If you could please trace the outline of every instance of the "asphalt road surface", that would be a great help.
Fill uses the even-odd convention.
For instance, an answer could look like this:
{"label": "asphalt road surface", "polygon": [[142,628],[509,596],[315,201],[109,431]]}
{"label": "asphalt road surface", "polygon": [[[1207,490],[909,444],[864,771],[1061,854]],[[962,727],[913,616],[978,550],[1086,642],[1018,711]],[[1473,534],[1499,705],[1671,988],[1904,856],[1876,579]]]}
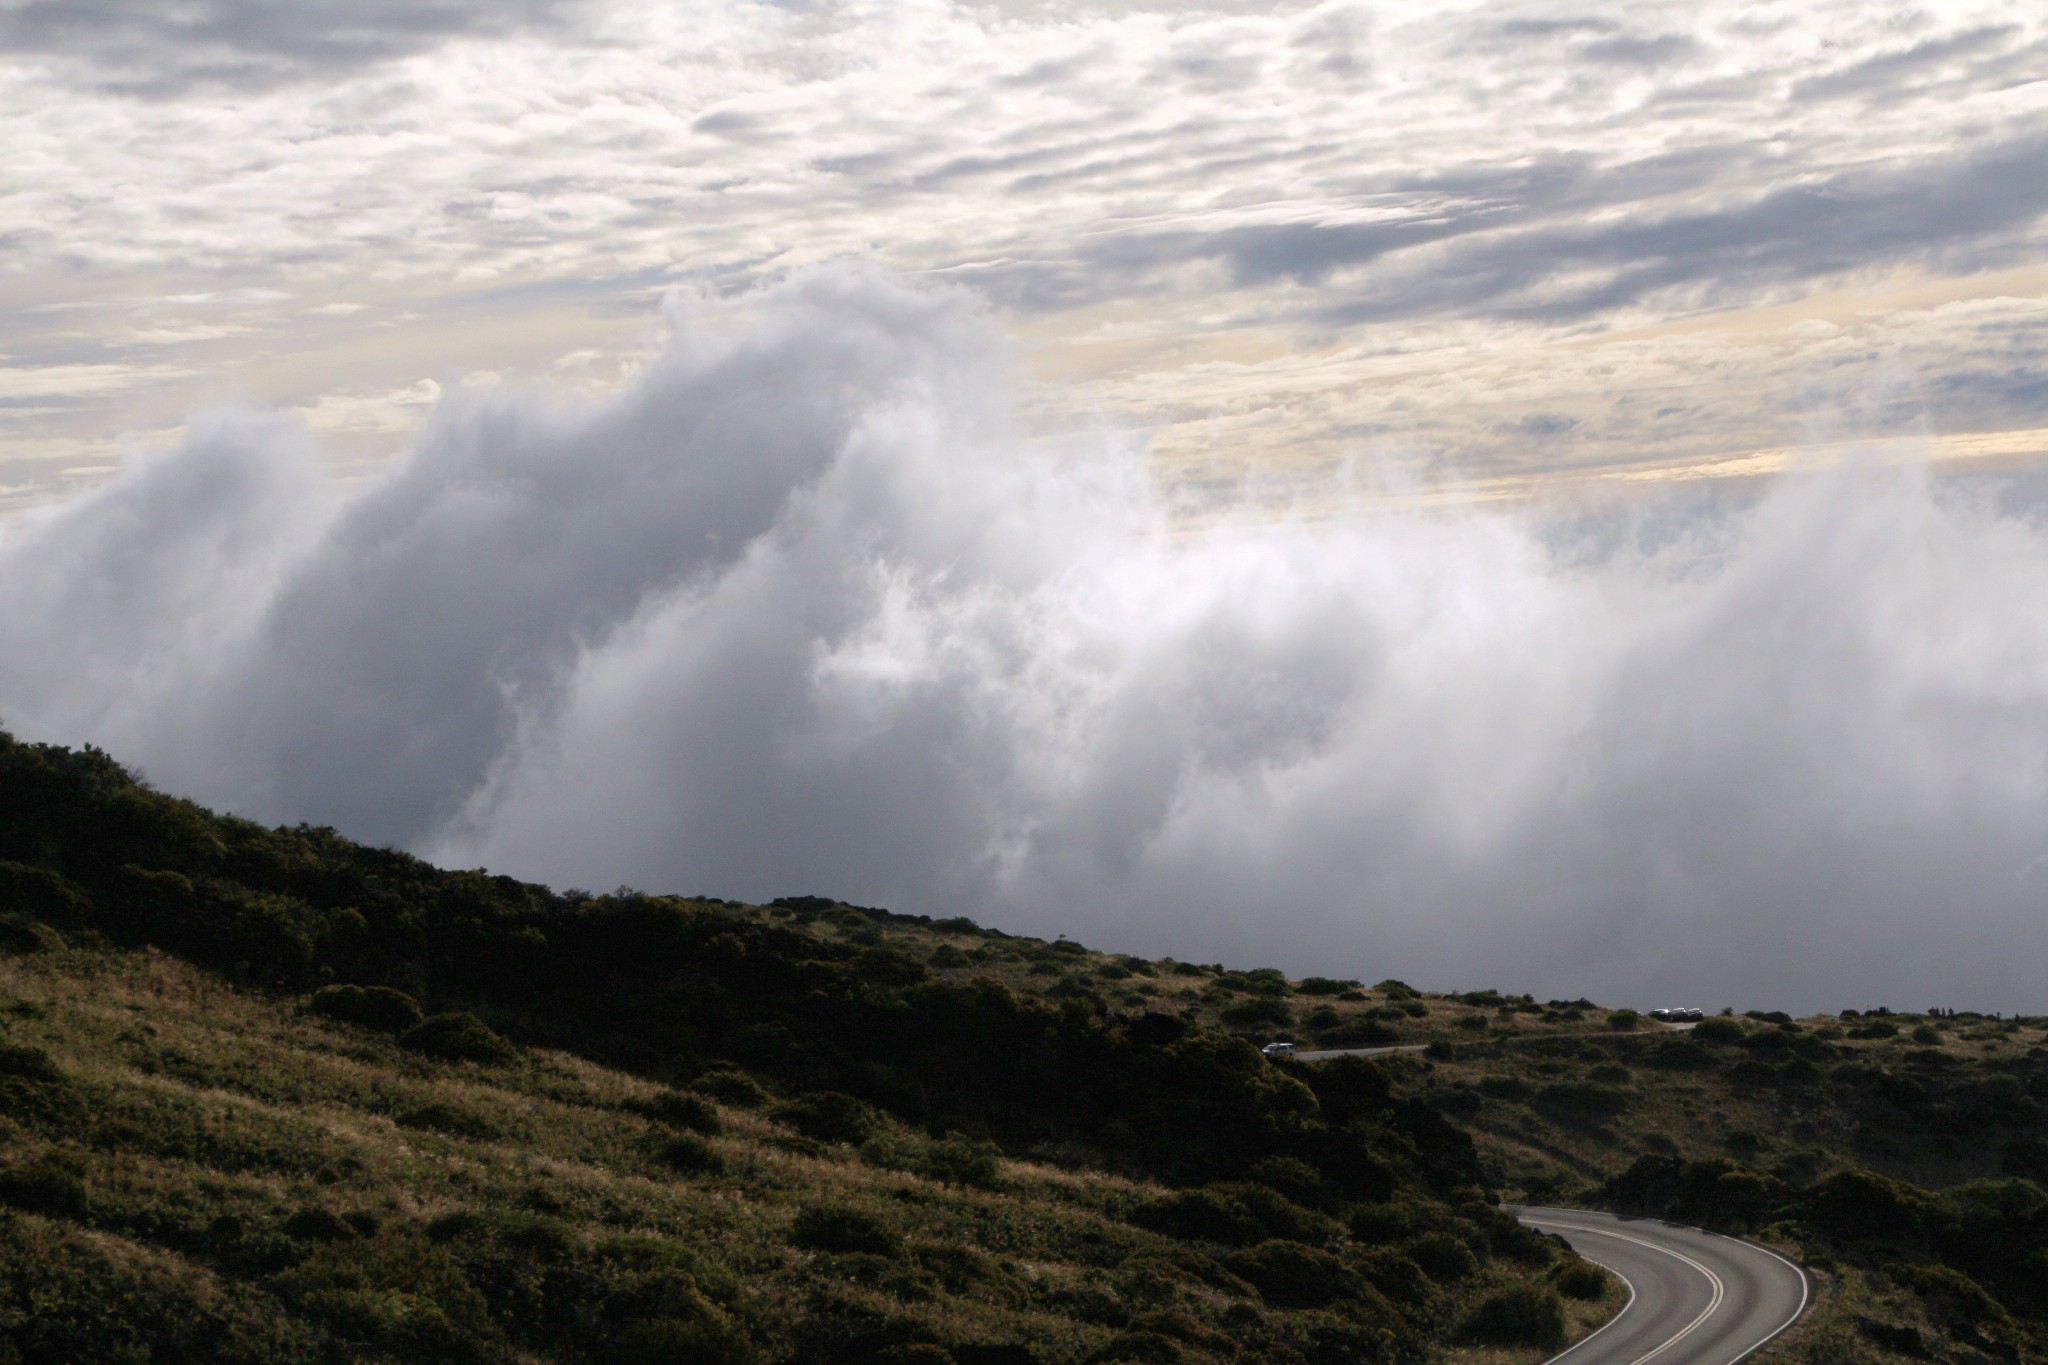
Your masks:
{"label": "asphalt road surface", "polygon": [[[1293,1054],[1293,1060],[1305,1062],[1319,1061],[1342,1056],[1374,1056],[1427,1050],[1425,1044],[1402,1045],[1311,1050],[1299,1050]],[[1649,1030],[1684,1031],[1697,1027],[1692,1023],[1663,1023],[1659,1021],[1646,1021]],[[1582,1036],[1575,1034],[1529,1035],[1546,1038]],[[1626,1036],[1604,1031],[1590,1036]],[[1502,1035],[1494,1035],[1493,1040],[1497,1042]]]}
{"label": "asphalt road surface", "polygon": [[1426,1044],[1349,1048],[1298,1051],[1293,1054],[1293,1060],[1304,1062],[1314,1062],[1342,1056],[1374,1056],[1407,1052],[1420,1052],[1426,1050]]}
{"label": "asphalt road surface", "polygon": [[1632,1294],[1625,1308],[1606,1325],[1548,1363],[1558,1365],[1734,1365],[1793,1324],[1808,1303],[1808,1286],[1804,1273],[1787,1260],[1751,1244],[1673,1224],[1576,1210],[1523,1207],[1510,1209],[1523,1223],[1564,1237],[1582,1256],[1609,1269],[1623,1280]]}

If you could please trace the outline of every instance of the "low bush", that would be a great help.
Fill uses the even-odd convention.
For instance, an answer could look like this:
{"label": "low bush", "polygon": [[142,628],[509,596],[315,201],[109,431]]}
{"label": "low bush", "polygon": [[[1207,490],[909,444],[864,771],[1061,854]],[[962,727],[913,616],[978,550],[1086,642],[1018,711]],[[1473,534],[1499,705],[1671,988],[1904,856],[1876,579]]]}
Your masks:
{"label": "low bush", "polygon": [[49,1217],[81,1221],[89,1215],[91,1203],[87,1187],[77,1173],[52,1159],[42,1159],[0,1172],[0,1205]]}
{"label": "low bush", "polygon": [[312,1012],[377,1031],[398,1034],[419,1025],[425,1016],[410,995],[387,987],[348,985],[325,986],[311,996],[308,1007]]}
{"label": "low bush", "polygon": [[1270,1029],[1284,1030],[1293,1024],[1292,1010],[1282,999],[1261,995],[1251,997],[1221,1010],[1221,1021],[1232,1028],[1253,1030]]}
{"label": "low bush", "polygon": [[437,1132],[472,1140],[490,1140],[500,1136],[500,1129],[487,1118],[454,1105],[437,1101],[407,1108],[395,1116],[395,1121],[400,1127]]}
{"label": "low bush", "polygon": [[1256,1287],[1270,1304],[1288,1308],[1319,1308],[1337,1300],[1358,1297],[1366,1285],[1361,1275],[1333,1254],[1290,1241],[1270,1240],[1232,1255],[1225,1260],[1226,1267]]}
{"label": "low bush", "polygon": [[0,915],[0,953],[24,956],[64,949],[67,945],[62,935],[52,927],[37,920],[19,915]]}
{"label": "low bush", "polygon": [[1598,1266],[1585,1260],[1576,1260],[1561,1267],[1555,1274],[1555,1283],[1558,1293],[1567,1298],[1589,1302],[1599,1300],[1606,1292],[1609,1281],[1606,1273]]}
{"label": "low bush", "polygon": [[914,1169],[928,1177],[956,1184],[989,1187],[997,1184],[1002,1162],[1001,1149],[993,1142],[983,1139],[973,1139],[957,1133],[949,1133],[945,1138],[929,1143],[917,1159]]}
{"label": "low bush", "polygon": [[1477,1272],[1480,1263],[1472,1250],[1461,1240],[1447,1232],[1430,1232],[1405,1244],[1404,1253],[1435,1281],[1444,1284],[1460,1281]]}
{"label": "low bush", "polygon": [[1485,1297],[1469,1311],[1458,1327],[1458,1338],[1465,1343],[1484,1346],[1529,1347],[1550,1351],[1563,1346],[1566,1336],[1566,1322],[1563,1304],[1556,1292],[1520,1283]]}
{"label": "low bush", "polygon": [[792,1226],[791,1243],[801,1249],[838,1254],[860,1253],[898,1258],[904,1253],[901,1237],[879,1218],[862,1210],[836,1205],[809,1205],[800,1210]]}
{"label": "low bush", "polygon": [[723,1123],[713,1105],[698,1095],[674,1091],[662,1091],[647,1099],[631,1102],[628,1107],[648,1118],[672,1128],[713,1136],[723,1133]]}
{"label": "low bush", "polygon": [[474,1062],[493,1065],[508,1064],[518,1059],[518,1050],[471,1013],[459,1012],[431,1016],[403,1032],[398,1040],[406,1048],[440,1060]]}
{"label": "low bush", "polygon": [[1358,1018],[1318,1032],[1318,1042],[1333,1047],[1370,1047],[1391,1045],[1400,1042],[1401,1035],[1396,1029],[1378,1020],[1367,1018]]}
{"label": "low bush", "polygon": [[667,1167],[681,1173],[691,1175],[705,1175],[718,1174],[726,1168],[723,1157],[702,1138],[692,1133],[678,1133],[659,1142],[656,1147],[656,1158]]}
{"label": "low bush", "polygon": [[874,1134],[881,1126],[880,1115],[872,1106],[852,1096],[837,1091],[820,1091],[806,1093],[772,1108],[768,1116],[807,1136],[822,1142],[859,1144]]}
{"label": "low bush", "polygon": [[1602,1122],[1621,1116],[1630,1106],[1630,1097],[1625,1090],[1591,1081],[1567,1082],[1548,1084],[1536,1092],[1534,1102],[1538,1108],[1564,1122],[1583,1123]]}
{"label": "low bush", "polygon": [[310,1205],[295,1212],[282,1225],[283,1232],[294,1240],[318,1243],[326,1243],[350,1240],[357,1235],[353,1226],[342,1217],[327,1209]]}
{"label": "low bush", "polygon": [[11,1077],[41,1084],[62,1084],[65,1079],[63,1071],[46,1051],[32,1046],[14,1045],[0,1045],[0,1077]]}
{"label": "low bush", "polygon": [[750,1074],[736,1068],[721,1067],[708,1070],[692,1081],[689,1088],[720,1103],[734,1107],[751,1110],[760,1108],[768,1103],[770,1095]]}

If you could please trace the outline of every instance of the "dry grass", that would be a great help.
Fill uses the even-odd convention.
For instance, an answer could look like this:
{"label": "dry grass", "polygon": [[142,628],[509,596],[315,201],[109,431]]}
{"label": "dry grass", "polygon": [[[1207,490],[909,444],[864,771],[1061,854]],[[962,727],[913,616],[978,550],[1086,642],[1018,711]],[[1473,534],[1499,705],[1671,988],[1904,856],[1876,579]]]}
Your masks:
{"label": "dry grass", "polygon": [[[690,1175],[666,1166],[659,1150],[675,1133],[634,1110],[662,1092],[647,1081],[564,1054],[531,1050],[510,1067],[425,1060],[383,1037],[306,1013],[293,1003],[242,992],[161,953],[63,952],[0,960],[0,1012],[6,1043],[44,1049],[66,1075],[67,1113],[0,1117],[9,1166],[52,1161],[83,1172],[93,1208],[88,1231],[71,1233],[39,1216],[12,1215],[35,1236],[74,1235],[196,1301],[226,1294],[205,1253],[227,1224],[272,1233],[308,1209],[340,1216],[370,1242],[472,1210],[519,1212],[574,1247],[600,1247],[626,1236],[684,1249],[729,1312],[775,1357],[793,1350],[792,1331],[824,1306],[914,1328],[941,1342],[1028,1342],[1044,1360],[1082,1360],[1139,1328],[1173,1339],[1184,1359],[1229,1358],[1314,1315],[1275,1311],[1239,1284],[1187,1270],[1189,1250],[1123,1220],[1129,1210],[1164,1191],[1142,1181],[1051,1164],[1005,1161],[990,1188],[952,1184],[873,1163],[856,1150],[804,1141],[759,1112],[719,1105],[719,1132],[702,1140],[723,1169]],[[904,1249],[894,1258],[826,1254],[793,1246],[790,1233],[800,1207],[819,1203],[856,1210],[888,1227]],[[1464,1302],[1514,1271],[1496,1268],[1439,1298],[1438,1322],[1454,1322]],[[1446,1358],[1529,1365],[1541,1354],[1488,1352]],[[893,1124],[884,1136],[901,1149],[929,1139]],[[1605,1306],[1575,1307],[1575,1330],[1590,1330]]]}

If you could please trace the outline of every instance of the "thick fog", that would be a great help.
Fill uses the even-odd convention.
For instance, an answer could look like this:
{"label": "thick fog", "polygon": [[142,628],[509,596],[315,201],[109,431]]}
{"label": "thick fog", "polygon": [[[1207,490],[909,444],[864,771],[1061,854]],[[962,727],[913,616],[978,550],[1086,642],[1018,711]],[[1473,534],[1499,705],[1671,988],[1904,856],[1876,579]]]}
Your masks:
{"label": "thick fog", "polygon": [[334,485],[305,437],[278,419],[223,414],[72,503],[16,518],[0,536],[0,718],[22,737],[101,744],[163,788],[271,821],[331,823],[353,837],[554,882],[757,898],[811,892],[1156,955],[1647,1005],[2048,1009],[2048,521],[1996,487],[1885,467],[1795,476],[1744,502],[1646,503],[1564,523],[1554,511],[1434,509],[1365,497],[1345,517],[1185,516],[1131,441],[1021,436],[1001,339],[969,303],[856,275],[820,274],[730,303],[678,302],[673,346],[626,395],[594,407],[525,391],[449,397],[409,457],[370,484]]}

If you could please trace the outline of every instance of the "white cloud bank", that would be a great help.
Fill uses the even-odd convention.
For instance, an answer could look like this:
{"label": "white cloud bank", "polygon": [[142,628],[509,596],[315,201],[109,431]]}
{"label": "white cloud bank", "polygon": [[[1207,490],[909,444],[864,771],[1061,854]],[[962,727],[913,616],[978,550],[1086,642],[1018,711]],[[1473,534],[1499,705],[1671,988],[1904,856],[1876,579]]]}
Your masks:
{"label": "white cloud bank", "polygon": [[102,743],[163,786],[270,820],[330,822],[351,835],[554,881],[749,896],[817,892],[1148,952],[1648,1003],[2048,1007],[2048,523],[1911,471],[1792,478],[1746,510],[1603,521],[1597,549],[1513,513],[1370,513],[1340,522],[1179,525],[1137,452],[1038,448],[1009,431],[1004,353],[983,317],[962,301],[834,272],[725,304],[680,304],[671,351],[618,401],[573,408],[529,392],[449,397],[410,457],[368,487],[332,487],[305,441],[273,419],[223,418],[77,501],[18,520],[0,543],[0,715],[23,736]]}

